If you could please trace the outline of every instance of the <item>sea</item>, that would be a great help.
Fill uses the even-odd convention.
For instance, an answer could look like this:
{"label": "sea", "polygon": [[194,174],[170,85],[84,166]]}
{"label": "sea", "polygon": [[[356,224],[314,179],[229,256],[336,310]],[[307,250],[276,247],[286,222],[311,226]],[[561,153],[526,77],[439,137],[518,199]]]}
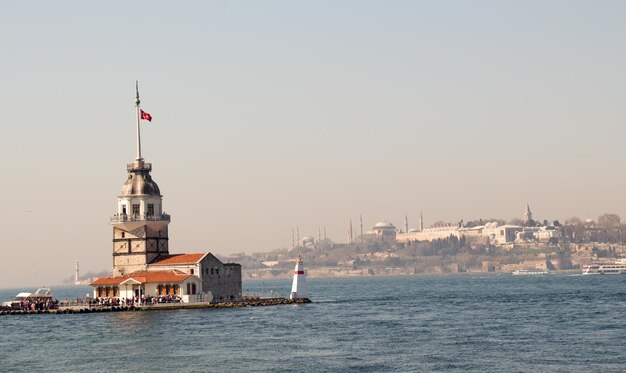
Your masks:
{"label": "sea", "polygon": [[[494,275],[468,275],[307,279],[312,304],[247,308],[48,315],[0,316],[0,368],[6,372],[100,372],[121,371],[146,372],[512,372],[626,372],[626,276],[589,276],[562,274],[518,276]],[[288,295],[290,280],[244,281],[244,294]],[[52,288],[58,299],[82,297],[90,291],[88,287]],[[2,289],[0,299],[9,300],[19,291],[35,289]]]}

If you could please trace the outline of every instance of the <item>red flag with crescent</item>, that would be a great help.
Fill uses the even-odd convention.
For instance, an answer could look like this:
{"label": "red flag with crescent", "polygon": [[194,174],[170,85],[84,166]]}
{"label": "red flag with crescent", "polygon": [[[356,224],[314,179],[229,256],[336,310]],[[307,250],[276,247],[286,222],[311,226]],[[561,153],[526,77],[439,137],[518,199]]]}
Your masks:
{"label": "red flag with crescent", "polygon": [[142,120],[146,120],[150,122],[151,122],[152,118],[152,116],[148,113],[147,113],[140,109],[141,118]]}

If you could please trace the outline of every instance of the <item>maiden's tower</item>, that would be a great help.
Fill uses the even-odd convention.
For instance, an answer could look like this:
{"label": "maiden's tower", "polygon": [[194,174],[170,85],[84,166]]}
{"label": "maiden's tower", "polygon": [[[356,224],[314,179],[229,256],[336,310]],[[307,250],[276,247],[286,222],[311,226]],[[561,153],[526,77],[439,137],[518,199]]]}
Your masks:
{"label": "maiden's tower", "polygon": [[113,230],[113,277],[98,278],[92,284],[95,297],[117,297],[125,299],[133,298],[141,300],[153,297],[173,297],[184,302],[207,301],[216,301],[228,299],[238,299],[241,295],[241,265],[233,263],[223,263],[211,253],[170,254],[168,245],[170,216],[163,211],[161,190],[152,178],[152,164],[144,161],[141,150],[140,120],[152,121],[152,117],[141,109],[138,87],[136,87],[135,107],[136,111],[136,157],[133,163],[127,165],[128,176],[122,186],[117,203],[117,211],[110,220]]}

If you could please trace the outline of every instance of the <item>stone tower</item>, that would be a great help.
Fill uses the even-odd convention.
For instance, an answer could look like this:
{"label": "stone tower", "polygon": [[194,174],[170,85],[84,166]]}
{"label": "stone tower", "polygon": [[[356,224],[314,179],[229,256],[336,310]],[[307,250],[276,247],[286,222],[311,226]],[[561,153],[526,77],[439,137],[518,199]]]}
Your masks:
{"label": "stone tower", "polygon": [[532,213],[530,209],[529,204],[527,204],[527,206],[523,216],[524,223],[528,223],[533,221],[532,217]]}
{"label": "stone tower", "polygon": [[120,195],[118,196],[117,213],[110,219],[113,227],[113,276],[119,276],[141,270],[147,269],[147,265],[162,255],[168,255],[168,227],[170,220],[170,216],[162,211],[162,197],[158,185],[151,178],[152,165],[145,162],[141,155],[139,122],[140,118],[139,99],[138,88],[135,102],[137,114],[137,156],[135,161],[127,165],[128,177],[122,186]]}

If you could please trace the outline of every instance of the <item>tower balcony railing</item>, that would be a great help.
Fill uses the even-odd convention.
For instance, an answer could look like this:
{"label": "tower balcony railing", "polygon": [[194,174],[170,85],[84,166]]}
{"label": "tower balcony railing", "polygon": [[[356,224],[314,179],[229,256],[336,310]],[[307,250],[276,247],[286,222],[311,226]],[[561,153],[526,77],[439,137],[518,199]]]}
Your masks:
{"label": "tower balcony railing", "polygon": [[128,172],[139,171],[151,171],[152,169],[152,164],[141,161],[137,161],[137,162],[127,164],[127,168]]}
{"label": "tower balcony railing", "polygon": [[151,214],[153,215],[145,214],[116,214],[110,218],[110,223],[118,223],[140,221],[170,221],[170,215],[165,213],[161,214]]}

